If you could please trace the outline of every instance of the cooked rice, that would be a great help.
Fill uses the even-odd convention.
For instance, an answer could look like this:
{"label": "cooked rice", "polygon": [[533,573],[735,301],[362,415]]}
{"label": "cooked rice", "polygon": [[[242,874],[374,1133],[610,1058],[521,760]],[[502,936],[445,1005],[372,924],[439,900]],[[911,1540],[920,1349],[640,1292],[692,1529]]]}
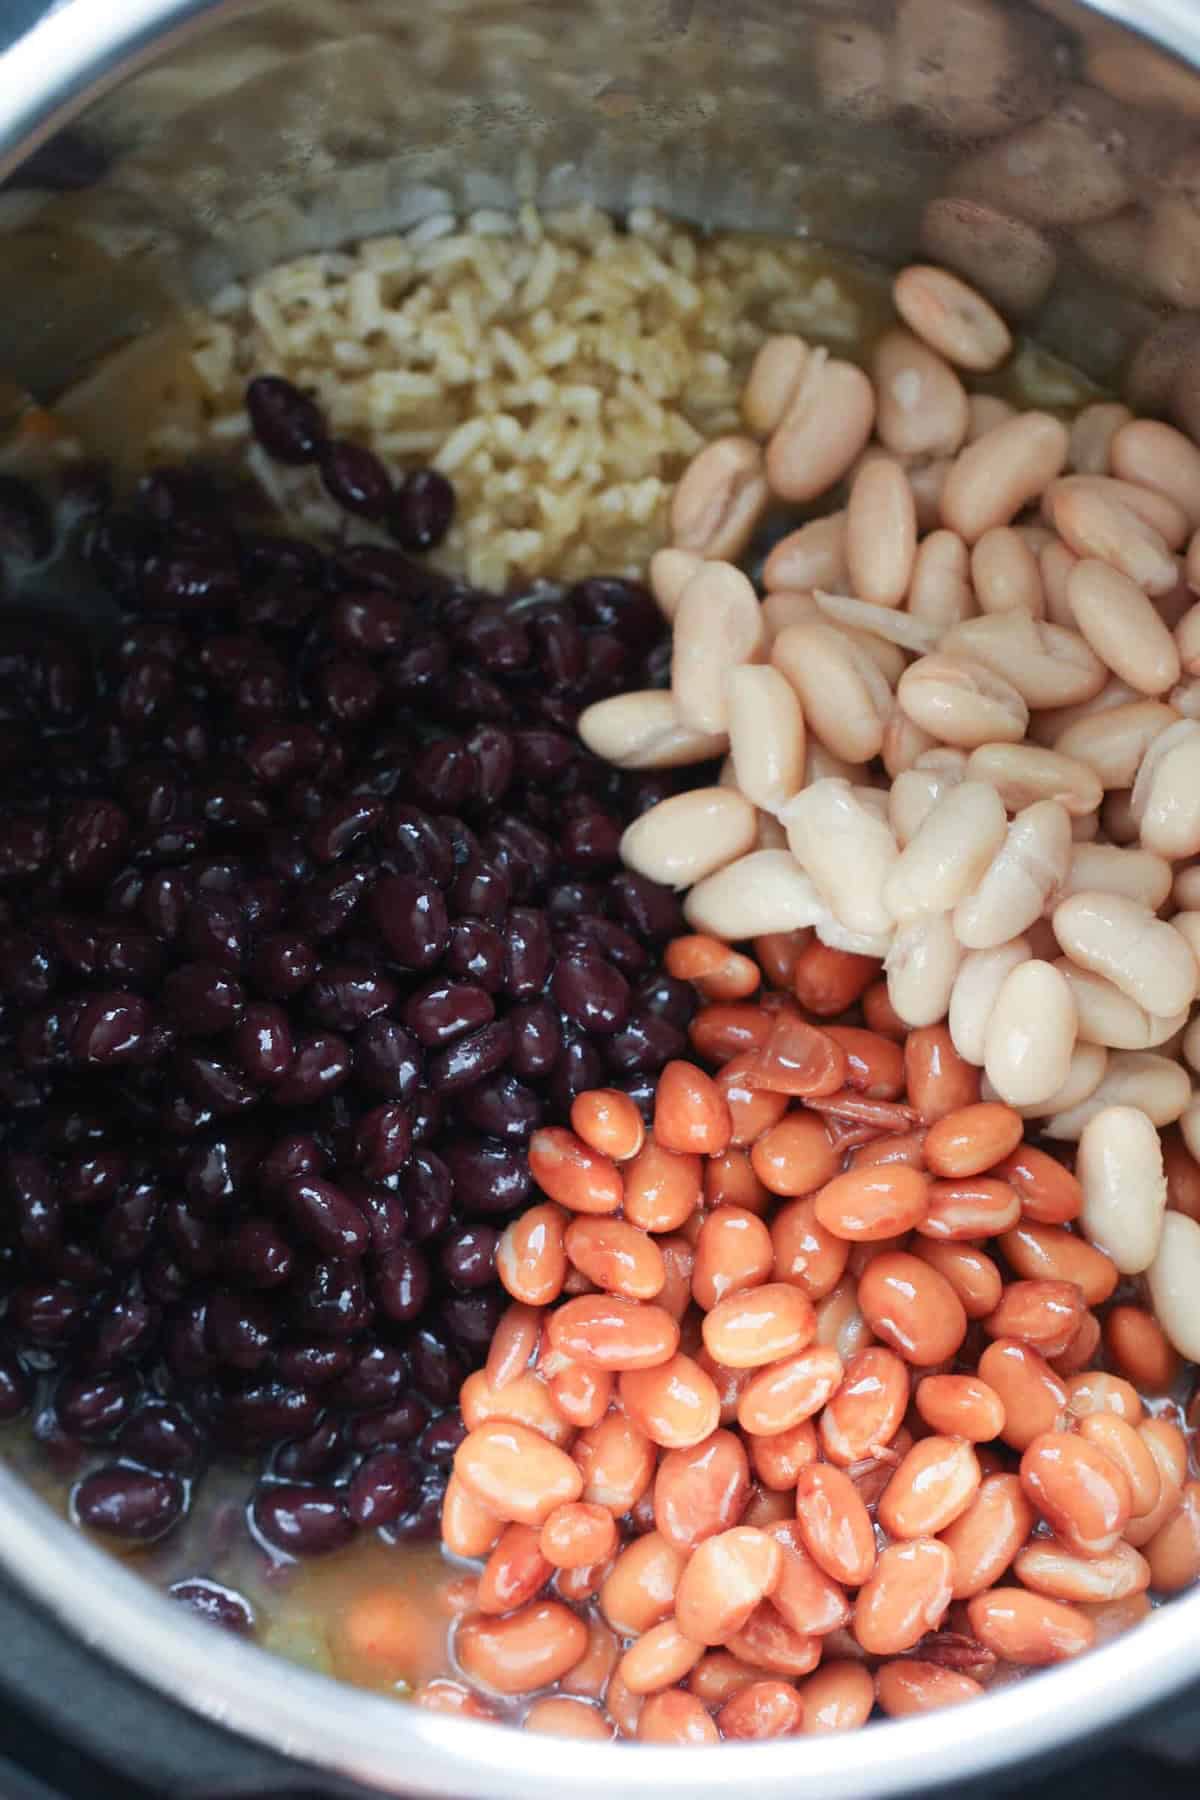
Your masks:
{"label": "cooked rice", "polygon": [[[792,330],[847,349],[860,339],[883,285],[809,243],[727,234],[704,236],[643,209],[622,227],[587,206],[541,217],[529,206],[516,215],[494,212],[430,218],[405,235],[369,239],[351,252],[308,255],[222,292],[196,320],[192,358],[206,407],[202,429],[167,424],[150,440],[153,459],[242,450],[245,465],[296,525],[316,533],[345,527],[345,515],[328,500],[314,471],[273,465],[253,444],[242,400],[246,380],[258,373],[282,374],[318,397],[333,432],[372,447],[394,474],[430,462],[454,479],[459,501],[457,524],[435,560],[484,587],[503,588],[542,575],[573,579],[598,571],[640,574],[664,537],[670,488],[687,461],[708,437],[739,429],[737,399],[750,359],[767,331]],[[354,537],[376,535],[356,523]]]}

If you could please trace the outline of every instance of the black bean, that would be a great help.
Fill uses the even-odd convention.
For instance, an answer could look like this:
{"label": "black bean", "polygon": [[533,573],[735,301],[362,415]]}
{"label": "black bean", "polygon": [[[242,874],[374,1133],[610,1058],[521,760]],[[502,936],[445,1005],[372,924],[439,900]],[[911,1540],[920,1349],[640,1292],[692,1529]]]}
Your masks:
{"label": "black bean", "polygon": [[353,1366],[340,1381],[332,1397],[334,1404],[354,1412],[378,1409],[395,1403],[407,1390],[410,1379],[409,1359],[403,1350],[391,1344],[375,1343],[356,1354]]}
{"label": "black bean", "polygon": [[288,1385],[321,1389],[342,1378],[353,1363],[353,1352],[348,1345],[317,1340],[299,1340],[279,1347],[274,1361],[280,1378]]}
{"label": "black bean", "polygon": [[505,1142],[483,1138],[477,1139],[457,1138],[444,1147],[444,1159],[452,1180],[455,1198],[462,1210],[476,1215],[512,1211],[527,1200],[532,1188],[532,1181],[524,1155]]}
{"label": "black bean", "polygon": [[324,424],[317,405],[283,377],[265,375],[256,378],[247,387],[245,399],[254,434],[267,452],[278,461],[295,464],[313,461],[321,453],[325,440]]}
{"label": "black bean", "polygon": [[4,1173],[17,1236],[24,1250],[34,1261],[45,1262],[54,1258],[60,1247],[62,1235],[62,1199],[48,1159],[28,1154],[14,1153],[7,1158]]}
{"label": "black bean", "polygon": [[594,1034],[609,1034],[619,1031],[629,1017],[630,995],[628,983],[615,966],[593,951],[562,958],[557,962],[551,984],[554,997],[563,1012],[584,1030]]}
{"label": "black bean", "polygon": [[260,992],[277,999],[284,999],[300,991],[310,983],[316,971],[316,956],[311,942],[301,934],[293,932],[272,933],[257,946],[251,965],[251,977]]}
{"label": "black bean", "polygon": [[59,1384],[54,1401],[55,1413],[63,1431],[86,1442],[102,1442],[112,1437],[130,1414],[134,1398],[134,1386],[128,1379],[83,1377],[70,1377]]}
{"label": "black bean", "polygon": [[430,1058],[428,1072],[429,1085],[440,1094],[450,1094],[469,1087],[503,1067],[511,1057],[513,1044],[513,1028],[508,1019],[493,1021],[479,1030],[457,1040]]}
{"label": "black bean", "polygon": [[420,1085],[423,1067],[421,1047],[416,1038],[394,1020],[378,1016],[369,1020],[356,1034],[354,1042],[354,1068],[357,1082],[371,1092],[404,1101],[412,1099]]}
{"label": "black bean", "polygon": [[221,1364],[248,1372],[259,1370],[268,1360],[275,1333],[275,1316],[268,1303],[249,1296],[218,1290],[209,1297],[206,1312],[206,1337],[208,1348]]}
{"label": "black bean", "polygon": [[363,1216],[340,1189],[331,1183],[311,1176],[293,1178],[282,1186],[281,1197],[298,1226],[323,1255],[336,1258],[356,1260],[365,1254],[369,1244],[369,1230]]}
{"label": "black bean", "polygon": [[411,772],[413,790],[421,803],[439,812],[454,812],[476,792],[478,773],[474,757],[460,738],[446,737],[427,746],[415,757]]}
{"label": "black bean", "polygon": [[75,1489],[72,1498],[73,1509],[80,1522],[92,1530],[127,1541],[148,1542],[160,1538],[177,1523],[185,1508],[184,1489],[174,1476],[111,1464],[86,1477]]}
{"label": "black bean", "polygon": [[158,1338],[161,1322],[161,1311],[155,1297],[148,1298],[131,1285],[130,1290],[118,1295],[96,1310],[89,1320],[87,1362],[94,1369],[108,1369],[122,1362],[141,1363],[148,1359]]}
{"label": "black bean", "polygon": [[609,903],[616,918],[639,936],[655,942],[679,935],[687,929],[678,897],[668,889],[635,872],[625,871],[613,878],[607,889]]}
{"label": "black bean", "polygon": [[310,1556],[329,1553],[344,1547],[354,1536],[355,1526],[340,1492],[331,1488],[282,1483],[258,1488],[251,1507],[251,1517],[256,1533],[271,1547],[292,1556]]}
{"label": "black bean", "polygon": [[0,1421],[6,1422],[20,1415],[29,1406],[32,1396],[32,1384],[18,1358],[10,1350],[0,1349]]}
{"label": "black bean", "polygon": [[355,1131],[354,1144],[355,1159],[364,1176],[370,1181],[380,1181],[399,1172],[407,1161],[412,1145],[412,1125],[410,1115],[396,1102],[375,1107],[362,1118]]}
{"label": "black bean", "polygon": [[430,1278],[428,1265],[421,1251],[413,1245],[400,1245],[375,1259],[371,1280],[373,1296],[380,1310],[389,1318],[398,1323],[408,1323],[417,1319],[422,1312],[430,1292]]}
{"label": "black bean", "polygon": [[369,904],[372,917],[386,947],[397,960],[411,968],[420,970],[435,967],[445,951],[449,940],[449,924],[445,901],[438,885],[429,877],[416,874],[387,876],[376,883],[372,890]]}
{"label": "black bean", "polygon": [[513,1008],[508,1017],[513,1029],[513,1047],[511,1061],[514,1072],[523,1079],[536,1080],[549,1074],[557,1061],[562,1049],[562,1032],[557,1012],[543,999]]}
{"label": "black bean", "polygon": [[341,596],[335,604],[331,617],[331,626],[337,643],[347,651],[380,654],[400,651],[405,647],[412,625],[412,614],[405,603],[379,591]]}
{"label": "black bean", "polygon": [[379,518],[388,508],[393,493],[391,481],[379,459],[364,447],[343,439],[332,439],[322,449],[319,460],[322,479],[331,497],[346,510],[369,519]]}
{"label": "black bean", "polygon": [[122,1457],[157,1471],[170,1471],[183,1475],[194,1473],[202,1458],[202,1440],[194,1424],[179,1407],[169,1403],[149,1401],[124,1423],[119,1436],[118,1445]]}
{"label": "black bean", "polygon": [[257,1178],[264,1189],[277,1187],[296,1177],[322,1174],[328,1166],[328,1154],[316,1138],[306,1133],[295,1132],[275,1140],[260,1161]]}
{"label": "black bean", "polygon": [[479,918],[457,919],[450,928],[448,946],[442,963],[448,974],[475,983],[494,995],[504,984],[505,960],[505,940],[496,928]]}
{"label": "black bean", "polygon": [[218,1394],[215,1423],[221,1442],[230,1449],[247,1450],[267,1446],[277,1441],[306,1435],[314,1426],[321,1412],[320,1400],[310,1392],[269,1382],[251,1384],[237,1392]]}
{"label": "black bean", "polygon": [[453,1460],[455,1452],[468,1433],[459,1408],[452,1408],[428,1422],[417,1442],[418,1453],[428,1461],[436,1464],[449,1465]]}
{"label": "black bean", "polygon": [[168,1595],[200,1619],[240,1636],[251,1636],[255,1627],[254,1614],[249,1602],[237,1591],[209,1579],[193,1577],[173,1583],[167,1590]]}
{"label": "black bean", "polygon": [[545,912],[525,907],[513,907],[507,916],[504,928],[505,954],[504,982],[506,991],[515,998],[526,999],[541,992],[550,973],[553,958],[549,925]]}
{"label": "black bean", "polygon": [[272,1097],[277,1104],[293,1106],[310,1103],[337,1091],[348,1078],[351,1067],[351,1052],[345,1040],[331,1033],[304,1036],[297,1041],[293,1058],[287,1074],[273,1086]]}
{"label": "black bean", "polygon": [[8,1321],[19,1342],[40,1350],[56,1351],[65,1348],[74,1338],[85,1316],[87,1297],[67,1282],[52,1282],[39,1285],[23,1285],[13,1291],[9,1300]]}
{"label": "black bean", "polygon": [[289,1018],[283,1007],[273,1002],[256,1002],[247,1007],[234,1035],[233,1043],[234,1053],[249,1078],[256,1082],[275,1082],[287,1073],[293,1059],[293,1043]]}
{"label": "black bean", "polygon": [[650,1073],[662,1068],[666,1062],[687,1055],[688,1041],[686,1032],[668,1019],[648,1010],[634,1011],[623,1028],[608,1038],[604,1053],[610,1068],[621,1074]]}
{"label": "black bean", "polygon": [[366,1529],[392,1524],[411,1508],[419,1497],[420,1478],[416,1459],[400,1450],[381,1450],[365,1459],[350,1480],[346,1496],[348,1511],[355,1524]]}
{"label": "black bean", "polygon": [[492,1227],[484,1225],[463,1226],[449,1235],[443,1242],[440,1257],[441,1268],[453,1287],[471,1291],[488,1284],[495,1279],[495,1255],[501,1234]]}
{"label": "black bean", "polygon": [[486,1136],[523,1141],[542,1123],[543,1105],[535,1091],[510,1074],[503,1074],[478,1082],[460,1095],[457,1104],[459,1114],[464,1121]]}
{"label": "black bean", "polygon": [[358,1264],[335,1259],[323,1259],[313,1264],[306,1281],[295,1297],[294,1318],[300,1328],[331,1337],[349,1337],[364,1329],[370,1321],[373,1311]]}
{"label": "black bean", "polygon": [[244,992],[241,985],[224,965],[217,963],[189,962],[178,967],[168,975],[163,987],[164,1008],[169,1020],[183,1036],[209,1036],[228,1030],[241,1018],[244,1005]]}
{"label": "black bean", "polygon": [[508,791],[515,773],[516,755],[512,734],[494,725],[479,725],[466,740],[466,748],[474,761],[476,800],[483,809],[493,809]]}
{"label": "black bean", "polygon": [[419,1436],[429,1416],[427,1405],[416,1395],[408,1395],[393,1406],[358,1415],[349,1421],[347,1435],[353,1448],[360,1451],[370,1450],[383,1445],[411,1443]]}
{"label": "black bean", "polygon": [[402,1188],[412,1236],[417,1243],[424,1242],[442,1232],[450,1218],[453,1201],[454,1185],[449,1168],[440,1156],[422,1148],[414,1153],[403,1176]]}
{"label": "black bean", "polygon": [[453,1404],[465,1372],[465,1365],[456,1352],[433,1330],[425,1328],[414,1332],[409,1345],[414,1384],[419,1391],[438,1408]]}
{"label": "black bean", "polygon": [[426,984],[411,995],[404,1008],[404,1023],[422,1044],[430,1048],[441,1048],[468,1032],[491,1022],[495,1013],[494,1004],[486,989],[472,983],[441,980]]}
{"label": "black bean", "polygon": [[401,482],[393,497],[387,513],[387,523],[390,533],[405,550],[417,552],[434,548],[445,538],[454,517],[455,495],[451,483],[435,469],[423,469],[410,472]]}
{"label": "black bean", "polygon": [[691,983],[682,981],[664,972],[654,972],[638,983],[636,990],[636,1002],[638,1009],[653,1013],[682,1029],[686,1029],[697,1010],[697,994]]}

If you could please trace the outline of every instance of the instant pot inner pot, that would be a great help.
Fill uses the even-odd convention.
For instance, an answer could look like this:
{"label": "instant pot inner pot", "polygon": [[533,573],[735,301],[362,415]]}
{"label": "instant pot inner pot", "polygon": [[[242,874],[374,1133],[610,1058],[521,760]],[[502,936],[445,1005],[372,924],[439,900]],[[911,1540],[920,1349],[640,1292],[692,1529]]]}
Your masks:
{"label": "instant pot inner pot", "polygon": [[[1183,0],[1085,6],[1070,0],[1008,5],[999,0],[753,0],[733,8],[718,1],[443,0],[424,10],[398,0],[291,0],[285,5],[141,3],[101,22],[59,16],[15,53],[16,78],[0,100],[3,345],[0,349],[0,414],[26,394],[51,403],[111,353],[143,340],[150,370],[186,306],[288,258],[454,215],[591,202],[618,215],[647,206],[698,225],[802,237],[893,265],[920,255],[959,271],[1034,340],[1133,405],[1200,435],[1200,76],[1200,22]],[[55,1520],[6,1476],[0,1482],[0,1561],[38,1600],[138,1676],[270,1747],[389,1792],[544,1795],[560,1792],[561,1757],[552,1742],[496,1733],[329,1686],[181,1619]],[[581,1794],[746,1781],[826,1795],[899,1792],[1051,1751],[1162,1697],[1198,1671],[1195,1597],[1171,1607],[1134,1639],[989,1699],[977,1720],[941,1714],[846,1741],[730,1748],[712,1762],[660,1753],[652,1776],[630,1775],[621,1750],[601,1746],[573,1781]]]}

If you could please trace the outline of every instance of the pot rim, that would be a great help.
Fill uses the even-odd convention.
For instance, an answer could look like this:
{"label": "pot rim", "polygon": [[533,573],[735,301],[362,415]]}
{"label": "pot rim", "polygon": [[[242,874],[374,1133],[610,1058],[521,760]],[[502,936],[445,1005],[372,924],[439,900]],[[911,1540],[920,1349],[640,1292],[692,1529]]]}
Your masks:
{"label": "pot rim", "polygon": [[[90,1648],[220,1726],[309,1766],[351,1777],[381,1792],[475,1800],[561,1800],[565,1745],[553,1738],[420,1710],[311,1673],[252,1645],[214,1636],[212,1627],[193,1619],[58,1517],[10,1470],[0,1465],[0,1568]],[[985,1775],[1015,1761],[1051,1756],[1076,1739],[1106,1736],[1131,1716],[1160,1703],[1200,1674],[1200,1597],[1200,1590],[1159,1610],[1136,1634],[991,1694],[984,1703],[874,1726],[864,1733],[722,1746],[714,1760],[671,1747],[594,1743],[566,1777],[577,1800],[610,1800],[614,1789],[647,1800],[718,1793],[744,1784],[768,1800],[803,1794],[841,1800],[900,1794]],[[98,96],[187,37],[253,6],[256,0],[122,0],[118,7],[70,5],[50,15],[7,52],[0,90],[0,177]],[[1200,68],[1200,16],[1192,0],[1078,0],[1113,23]]]}

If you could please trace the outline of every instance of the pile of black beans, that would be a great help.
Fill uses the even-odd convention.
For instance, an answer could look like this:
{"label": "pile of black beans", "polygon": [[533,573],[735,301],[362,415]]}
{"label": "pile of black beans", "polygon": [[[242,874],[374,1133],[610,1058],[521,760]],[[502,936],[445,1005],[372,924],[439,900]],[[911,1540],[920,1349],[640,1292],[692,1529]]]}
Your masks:
{"label": "pile of black beans", "polygon": [[[325,440],[315,407],[274,377],[247,397],[259,439],[285,461],[311,460],[342,505],[381,521],[395,543],[321,546],[271,533],[209,474],[163,468],[119,511],[95,488],[85,542],[92,577],[115,601],[122,622],[100,645],[10,617],[0,637],[0,1417],[34,1407],[37,1431],[74,1475],[77,1518],[120,1539],[157,1539],[186,1513],[197,1475],[215,1455],[248,1456],[256,1473],[248,1524],[261,1543],[292,1555],[335,1549],[365,1527],[400,1537],[431,1534],[461,1423],[454,1404],[464,1374],[481,1362],[503,1305],[492,1262],[502,1223],[530,1197],[526,1139],[542,1121],[562,1121],[579,1089],[617,1084],[649,1107],[656,1070],[686,1048],[692,993],[656,967],[656,952],[682,922],[674,896],[619,866],[622,825],[672,790],[673,777],[618,775],[584,751],[573,730],[579,709],[604,695],[665,680],[667,651],[654,601],[638,584],[607,578],[502,599],[445,579],[411,555],[445,535],[454,494],[431,470],[395,486],[368,451]],[[36,496],[10,483],[0,501],[8,546],[46,525]]]}

